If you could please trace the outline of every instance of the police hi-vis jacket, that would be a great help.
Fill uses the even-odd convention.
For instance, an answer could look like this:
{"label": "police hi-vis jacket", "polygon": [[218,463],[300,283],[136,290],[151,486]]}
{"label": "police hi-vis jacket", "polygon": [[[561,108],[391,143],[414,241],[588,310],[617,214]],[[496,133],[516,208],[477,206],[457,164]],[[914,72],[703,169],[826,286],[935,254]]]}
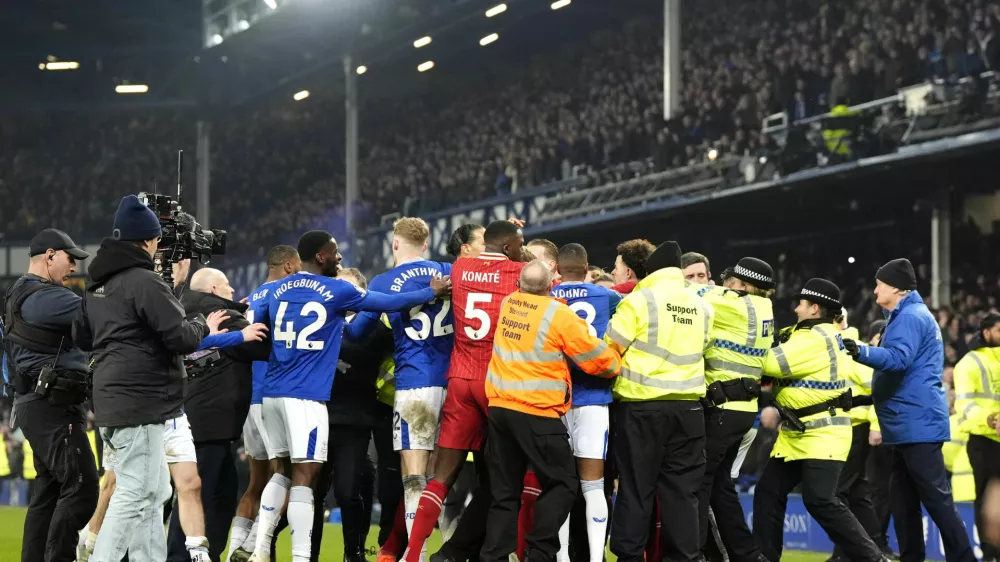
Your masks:
{"label": "police hi-vis jacket", "polygon": [[[823,403],[845,393],[854,363],[844,347],[837,328],[833,324],[819,320],[808,320],[799,323],[786,342],[770,350],[765,361],[763,375],[775,379],[775,395],[777,403],[790,409],[798,409]],[[783,424],[770,457],[792,461],[810,459],[846,461],[852,441],[852,420],[847,412],[838,408],[833,416],[827,411],[801,418],[806,427],[806,432],[799,432]]]}
{"label": "police hi-vis jacket", "polygon": [[[759,380],[767,353],[774,341],[774,325],[772,304],[769,299],[753,295],[749,295],[719,286],[700,286],[697,291],[714,309],[714,321],[709,337],[709,343],[705,353],[705,370],[707,384],[742,378],[751,378]],[[749,412],[758,411],[757,399],[747,401],[731,401],[720,405],[725,409]]]}
{"label": "police hi-vis jacket", "polygon": [[[849,376],[848,387],[852,392],[852,396],[870,396],[874,372],[872,368],[855,362],[852,372]],[[870,422],[870,431],[879,431],[878,421],[875,409],[872,405],[859,405],[854,407],[849,411],[854,426]],[[841,331],[842,338],[860,341],[860,334],[856,328],[849,327]]]}
{"label": "police hi-vis jacket", "polygon": [[995,430],[988,425],[988,416],[1000,413],[1000,347],[987,347],[980,335],[969,342],[971,350],[958,362],[954,369],[954,383],[956,395],[955,410],[960,415],[959,422],[960,429],[968,434],[984,436],[995,441],[1000,441]]}
{"label": "police hi-vis jacket", "polygon": [[706,395],[705,370],[703,357],[714,317],[713,309],[689,286],[679,268],[665,268],[654,272],[637,283],[634,291],[621,301],[605,335],[605,341],[622,355],[622,369],[612,388],[615,398],[622,401],[697,400]]}

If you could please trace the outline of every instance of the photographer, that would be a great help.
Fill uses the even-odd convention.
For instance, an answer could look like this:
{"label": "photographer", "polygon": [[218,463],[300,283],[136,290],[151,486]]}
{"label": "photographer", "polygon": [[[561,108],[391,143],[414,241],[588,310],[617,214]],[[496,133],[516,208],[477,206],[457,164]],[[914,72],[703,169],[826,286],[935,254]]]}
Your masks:
{"label": "photographer", "polygon": [[[185,390],[185,410],[190,423],[197,460],[197,469],[201,482],[201,497],[211,560],[218,560],[225,548],[231,522],[236,512],[238,481],[231,443],[240,438],[251,400],[252,361],[267,361],[270,354],[270,340],[251,341],[232,347],[216,350],[195,362],[187,361],[188,378]],[[207,315],[222,310],[226,316],[220,327],[233,333],[251,325],[244,316],[248,305],[232,301],[234,291],[224,273],[216,269],[201,268],[192,275],[188,290],[180,297],[186,313]],[[189,560],[177,509],[171,516],[169,534],[170,560]]]}
{"label": "photographer", "polygon": [[76,261],[90,256],[78,248],[66,233],[46,228],[32,239],[29,246],[30,262],[28,272],[10,287],[5,296],[3,315],[8,372],[15,393],[12,426],[20,427],[34,454],[34,467],[37,475],[24,526],[21,559],[25,562],[74,560],[76,534],[89,518],[97,502],[98,480],[95,461],[86,433],[85,413],[82,404],[86,399],[87,353],[73,346],[72,323],[80,308],[81,298],[63,285],[76,268]]}
{"label": "photographer", "polygon": [[92,348],[94,364],[93,399],[96,422],[109,451],[116,456],[117,485],[95,546],[92,562],[119,562],[127,550],[132,560],[166,560],[166,543],[162,527],[162,505],[170,496],[169,476],[164,445],[164,422],[181,416],[185,373],[180,356],[196,351],[211,327],[200,314],[188,320],[169,286],[154,271],[154,259],[162,232],[157,215],[132,195],[124,196],[115,215],[113,238],[105,238],[92,263],[81,314],[74,326],[76,341],[85,349]]}

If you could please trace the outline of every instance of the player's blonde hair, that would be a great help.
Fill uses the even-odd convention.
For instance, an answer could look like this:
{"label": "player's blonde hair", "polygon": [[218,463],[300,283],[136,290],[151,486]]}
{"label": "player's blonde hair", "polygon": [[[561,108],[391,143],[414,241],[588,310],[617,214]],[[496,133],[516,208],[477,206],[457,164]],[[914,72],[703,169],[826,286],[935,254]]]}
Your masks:
{"label": "player's blonde hair", "polygon": [[429,234],[429,228],[426,222],[422,219],[415,217],[404,217],[395,221],[393,227],[393,235],[415,246],[421,246],[428,242]]}

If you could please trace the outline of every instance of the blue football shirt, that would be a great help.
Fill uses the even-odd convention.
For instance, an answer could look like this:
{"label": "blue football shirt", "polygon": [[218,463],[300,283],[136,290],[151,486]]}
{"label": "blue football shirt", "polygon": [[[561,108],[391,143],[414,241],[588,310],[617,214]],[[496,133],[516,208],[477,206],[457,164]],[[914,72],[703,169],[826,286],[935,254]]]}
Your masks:
{"label": "blue football shirt", "polygon": [[[552,290],[552,296],[565,301],[569,307],[573,311],[588,324],[591,335],[600,338],[604,337],[611,317],[622,298],[620,294],[610,289],[595,284],[579,282],[563,282]],[[603,379],[585,374],[571,363],[572,389],[572,407],[606,404],[612,403],[611,379]]]}
{"label": "blue football shirt", "polygon": [[[265,309],[266,299],[272,287],[281,280],[264,283],[248,297],[247,303],[249,307],[247,313],[247,319],[251,324],[259,322],[264,323],[270,322],[265,313],[261,311]],[[268,361],[254,361],[252,364],[252,389],[251,404],[261,404],[264,379],[267,371]]]}

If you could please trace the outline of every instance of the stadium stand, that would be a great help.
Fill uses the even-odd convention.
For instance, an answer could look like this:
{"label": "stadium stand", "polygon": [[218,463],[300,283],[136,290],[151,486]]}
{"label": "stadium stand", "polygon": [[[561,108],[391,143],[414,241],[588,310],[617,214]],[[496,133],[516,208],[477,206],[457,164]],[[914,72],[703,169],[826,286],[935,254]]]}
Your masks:
{"label": "stadium stand", "polygon": [[[526,69],[417,98],[372,101],[363,112],[361,182],[367,222],[387,213],[421,214],[489,196],[522,190],[574,175],[636,163],[617,176],[630,177],[704,162],[713,147],[719,156],[753,154],[771,141],[760,133],[760,122],[771,113],[786,111],[793,120],[822,113],[840,100],[855,104],[890,95],[901,86],[936,79],[954,81],[994,67],[999,61],[1000,2],[956,2],[926,4],[909,0],[793,1],[739,2],[708,0],[689,4],[685,11],[683,111],[676,119],[662,123],[660,29],[655,18],[639,19],[624,28],[597,33],[586,42],[540,56]],[[193,145],[193,115],[175,110],[138,113],[4,118],[0,127],[0,166],[11,171],[0,185],[0,197],[20,204],[3,210],[0,220],[8,239],[27,238],[37,224],[53,224],[94,237],[105,233],[99,218],[121,192],[170,186],[172,148]],[[342,200],[341,100],[319,96],[307,104],[246,108],[215,126],[213,143],[215,194],[239,192],[245,197],[214,197],[212,205],[216,225],[231,230],[233,248],[252,252],[288,232],[323,224]]]}

